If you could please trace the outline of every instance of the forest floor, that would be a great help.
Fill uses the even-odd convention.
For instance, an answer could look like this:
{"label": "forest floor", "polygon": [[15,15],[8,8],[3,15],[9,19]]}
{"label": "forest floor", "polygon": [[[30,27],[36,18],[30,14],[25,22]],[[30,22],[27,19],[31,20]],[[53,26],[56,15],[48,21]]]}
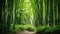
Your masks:
{"label": "forest floor", "polygon": [[15,34],[35,34],[35,32],[27,31],[23,31],[25,32],[18,32]]}

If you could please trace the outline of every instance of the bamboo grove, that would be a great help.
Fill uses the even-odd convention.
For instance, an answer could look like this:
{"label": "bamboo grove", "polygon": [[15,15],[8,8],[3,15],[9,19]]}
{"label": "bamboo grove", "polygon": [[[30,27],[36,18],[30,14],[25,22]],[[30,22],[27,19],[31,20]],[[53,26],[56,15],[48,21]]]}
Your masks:
{"label": "bamboo grove", "polygon": [[59,13],[60,15],[59,8],[60,5],[59,4],[60,1],[58,0],[2,0],[2,12],[1,13],[2,17],[1,15],[2,20],[1,18],[2,22],[0,22],[1,25],[2,23],[1,27],[1,31],[4,32],[9,32],[9,28],[12,23],[13,25],[13,29],[15,29],[15,24],[21,24],[19,25],[23,24],[21,25],[30,24],[33,26],[37,26],[36,27],[40,25],[46,26],[44,25],[53,26],[60,24],[59,21],[59,16],[60,18]]}

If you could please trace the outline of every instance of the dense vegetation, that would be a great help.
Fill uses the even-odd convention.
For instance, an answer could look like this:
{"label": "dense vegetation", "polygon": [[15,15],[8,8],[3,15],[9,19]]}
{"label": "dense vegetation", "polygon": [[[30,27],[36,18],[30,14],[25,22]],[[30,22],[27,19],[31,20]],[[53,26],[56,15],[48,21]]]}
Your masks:
{"label": "dense vegetation", "polygon": [[27,31],[25,30],[29,31],[36,32],[36,34],[53,34],[60,33],[60,20],[59,22],[60,18],[60,0],[0,0],[0,33],[5,34],[14,33],[14,34],[19,31]]}

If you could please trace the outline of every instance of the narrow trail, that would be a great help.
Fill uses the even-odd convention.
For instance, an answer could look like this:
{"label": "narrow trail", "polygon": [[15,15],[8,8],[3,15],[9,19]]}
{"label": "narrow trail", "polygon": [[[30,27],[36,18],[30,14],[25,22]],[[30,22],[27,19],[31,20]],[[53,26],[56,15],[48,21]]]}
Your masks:
{"label": "narrow trail", "polygon": [[35,32],[25,31],[23,32],[19,32],[15,34],[35,34]]}

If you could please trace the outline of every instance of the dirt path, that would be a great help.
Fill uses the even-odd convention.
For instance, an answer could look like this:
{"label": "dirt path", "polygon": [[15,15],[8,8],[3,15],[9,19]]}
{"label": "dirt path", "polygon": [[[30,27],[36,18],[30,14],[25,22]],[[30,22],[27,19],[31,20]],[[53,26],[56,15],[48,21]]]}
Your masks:
{"label": "dirt path", "polygon": [[25,31],[23,32],[19,32],[15,34],[35,34],[35,32]]}

